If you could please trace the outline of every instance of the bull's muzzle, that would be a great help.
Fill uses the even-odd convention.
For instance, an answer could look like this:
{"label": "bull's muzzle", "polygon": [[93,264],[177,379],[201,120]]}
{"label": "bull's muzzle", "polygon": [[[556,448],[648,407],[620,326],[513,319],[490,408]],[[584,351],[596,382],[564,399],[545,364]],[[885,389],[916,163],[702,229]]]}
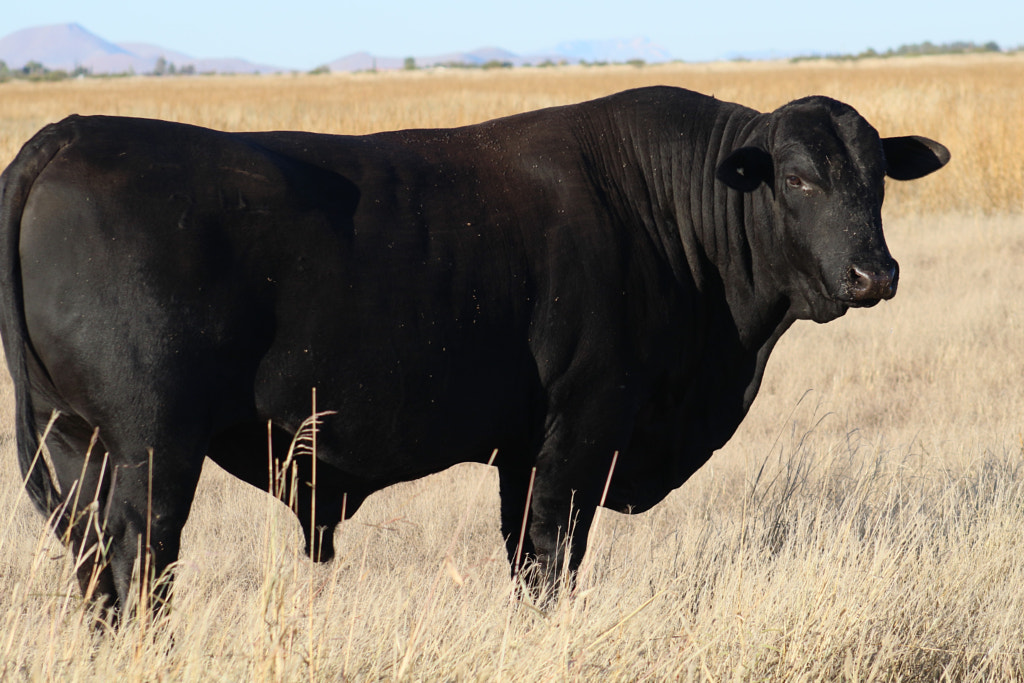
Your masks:
{"label": "bull's muzzle", "polygon": [[848,272],[848,291],[851,301],[856,305],[872,305],[882,300],[891,299],[895,294],[897,289],[899,273],[898,265],[895,261],[891,261],[887,264],[869,267],[853,265]]}

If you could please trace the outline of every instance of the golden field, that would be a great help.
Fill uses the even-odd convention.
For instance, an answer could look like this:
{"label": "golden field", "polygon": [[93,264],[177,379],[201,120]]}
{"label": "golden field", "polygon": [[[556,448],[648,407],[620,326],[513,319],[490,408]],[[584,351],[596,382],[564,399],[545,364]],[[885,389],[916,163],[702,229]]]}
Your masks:
{"label": "golden field", "polygon": [[0,680],[290,681],[381,680],[977,680],[1024,680],[1024,351],[1024,146],[1024,56],[987,56],[789,64],[763,63],[255,77],[144,78],[0,84],[0,163],[6,164],[35,129],[73,112],[153,116],[232,130],[291,128],[350,134],[405,127],[458,125],[654,83],[683,86],[766,110],[807,94],[826,94],[851,103],[885,135],[923,134],[947,144],[954,160],[935,176],[907,184],[889,183],[885,218],[889,247],[902,266],[899,295],[874,309],[854,311],[830,325],[797,324],[777,346],[754,408],[734,438],[692,479],[651,512],[631,517],[603,511],[594,528],[577,592],[541,611],[513,600],[499,530],[496,473],[470,464],[375,494],[337,533],[337,559],[315,567],[302,556],[299,526],[284,507],[211,466],[205,472],[184,540],[175,606],[156,623],[138,622],[105,637],[93,631],[72,579],[72,562],[22,494],[13,451],[11,383],[0,382]]}

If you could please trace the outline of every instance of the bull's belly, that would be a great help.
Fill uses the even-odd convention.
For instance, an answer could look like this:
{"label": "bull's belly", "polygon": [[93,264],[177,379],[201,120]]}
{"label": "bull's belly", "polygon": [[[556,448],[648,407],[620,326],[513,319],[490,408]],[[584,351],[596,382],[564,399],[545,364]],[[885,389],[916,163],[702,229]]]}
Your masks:
{"label": "bull's belly", "polygon": [[314,391],[319,423],[317,437],[318,457],[350,476],[381,486],[437,472],[462,461],[486,462],[496,448],[500,457],[524,457],[523,451],[534,441],[539,417],[536,373],[510,356],[455,360],[422,351],[397,354],[369,349],[346,358],[343,354],[282,372],[271,352],[257,373],[256,402],[261,419],[272,421],[293,433],[310,429]]}

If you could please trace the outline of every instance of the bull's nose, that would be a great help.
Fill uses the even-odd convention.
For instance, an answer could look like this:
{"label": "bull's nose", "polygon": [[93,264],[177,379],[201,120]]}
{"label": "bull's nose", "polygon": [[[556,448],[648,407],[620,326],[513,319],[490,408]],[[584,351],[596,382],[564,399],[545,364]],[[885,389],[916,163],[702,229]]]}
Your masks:
{"label": "bull's nose", "polygon": [[892,298],[896,292],[898,281],[898,265],[893,260],[890,264],[872,267],[862,266],[852,266],[849,272],[849,290],[852,301],[862,303],[871,303]]}

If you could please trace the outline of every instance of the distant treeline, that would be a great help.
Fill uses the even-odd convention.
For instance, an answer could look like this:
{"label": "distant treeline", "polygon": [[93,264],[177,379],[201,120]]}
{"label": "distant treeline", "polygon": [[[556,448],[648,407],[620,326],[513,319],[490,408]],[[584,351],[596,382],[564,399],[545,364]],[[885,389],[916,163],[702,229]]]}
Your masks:
{"label": "distant treeline", "polygon": [[[967,41],[937,44],[926,41],[922,43],[904,45],[884,52],[869,49],[857,54],[841,54],[807,55],[790,58],[792,62],[816,60],[853,60],[869,58],[886,58],[960,54],[995,53],[1014,53],[1024,50],[1024,45],[1012,49],[1004,50],[994,41],[979,44]],[[134,71],[112,74],[94,74],[87,68],[79,66],[71,71],[48,68],[38,61],[31,61],[20,68],[11,68],[0,59],[0,83],[11,80],[56,81],[72,78],[95,77],[105,78],[131,76],[136,75]],[[160,56],[156,62],[153,70],[142,75],[163,77],[195,75],[199,73],[192,64],[179,67]],[[494,60],[481,64],[457,62],[440,65],[449,68],[483,69],[510,68],[514,65],[510,62]],[[611,62],[602,61],[580,61],[582,66],[605,66]],[[410,70],[417,68],[414,58],[406,58],[403,68]],[[327,73],[331,70],[325,65],[312,69],[311,74]],[[639,67],[645,66],[644,60],[634,59],[623,63]],[[547,60],[535,66],[548,67],[564,64]]]}
{"label": "distant treeline", "polygon": [[[80,66],[70,71],[62,69],[50,69],[37,61],[30,61],[22,67],[17,69],[10,68],[4,61],[0,59],[0,83],[12,80],[45,81],[58,81],[73,78],[95,77],[100,78],[113,78],[137,75],[132,69],[126,72],[107,74],[93,74],[88,68]],[[163,57],[158,57],[153,70],[144,74],[148,76],[161,76],[194,75],[198,73],[192,64],[177,67],[174,63],[169,62]]]}
{"label": "distant treeline", "polygon": [[[966,41],[958,41],[950,43],[935,44],[929,41],[921,43],[903,45],[898,48],[880,52],[873,49],[869,49],[857,54],[841,54],[809,55],[792,58],[793,62],[823,59],[836,60],[853,60],[871,58],[912,57],[930,55],[945,55],[991,53],[1000,53],[1004,52],[996,42],[990,41],[982,44]],[[1004,51],[1010,54],[1020,51],[1024,46]]]}
{"label": "distant treeline", "polygon": [[[416,64],[415,58],[407,56],[404,60],[402,69],[408,71],[423,69],[455,69],[476,70],[509,69],[517,67],[513,62],[494,59],[484,62],[449,61],[440,63],[432,62],[421,67]],[[620,62],[608,61],[594,61],[580,60],[576,63],[582,66],[605,66],[613,64],[624,64],[639,67],[646,66],[646,61],[638,58]],[[555,62],[548,58],[543,61],[535,64],[527,62],[522,64],[522,68],[544,68],[569,65],[569,61],[565,59]],[[314,75],[331,73],[330,66],[325,64],[315,68],[307,73]],[[354,73],[373,73],[379,71],[375,66],[368,69],[355,71]]]}
{"label": "distant treeline", "polygon": [[49,70],[39,62],[32,60],[19,69],[10,69],[4,61],[0,59],[0,82],[16,79],[39,81],[53,81],[89,75],[88,70],[82,67],[77,68],[71,72],[64,70]]}

